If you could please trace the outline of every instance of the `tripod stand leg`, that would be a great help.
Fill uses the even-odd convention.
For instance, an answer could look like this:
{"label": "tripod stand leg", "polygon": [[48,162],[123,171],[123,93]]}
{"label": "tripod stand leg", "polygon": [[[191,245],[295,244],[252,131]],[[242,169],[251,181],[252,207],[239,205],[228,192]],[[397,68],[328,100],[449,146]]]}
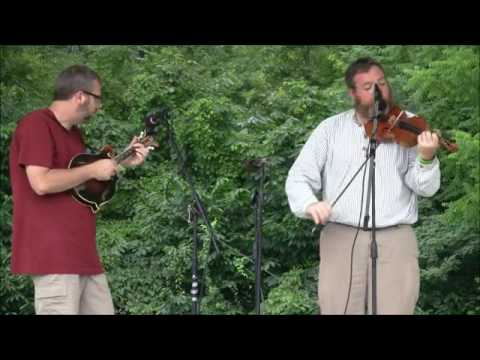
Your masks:
{"label": "tripod stand leg", "polygon": [[199,299],[200,295],[199,293],[198,260],[198,239],[197,226],[198,216],[196,211],[189,205],[189,218],[193,228],[192,249],[192,285],[191,289],[192,301],[192,313],[195,315],[199,314],[200,308]]}

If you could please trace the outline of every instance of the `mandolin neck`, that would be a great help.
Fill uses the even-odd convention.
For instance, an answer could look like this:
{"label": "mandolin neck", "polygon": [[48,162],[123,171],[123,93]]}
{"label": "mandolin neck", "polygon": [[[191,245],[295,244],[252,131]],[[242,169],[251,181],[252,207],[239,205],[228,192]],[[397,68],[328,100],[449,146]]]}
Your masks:
{"label": "mandolin neck", "polygon": [[133,147],[131,148],[126,150],[114,157],[114,160],[119,164],[125,160],[129,157],[134,154],[135,150]]}
{"label": "mandolin neck", "polygon": [[[113,157],[113,161],[114,160],[119,164],[131,156],[136,152],[135,148],[132,146],[121,153]],[[150,136],[145,136],[141,135],[142,139],[136,143],[142,144],[146,147],[151,147],[152,149],[159,146],[157,142]]]}

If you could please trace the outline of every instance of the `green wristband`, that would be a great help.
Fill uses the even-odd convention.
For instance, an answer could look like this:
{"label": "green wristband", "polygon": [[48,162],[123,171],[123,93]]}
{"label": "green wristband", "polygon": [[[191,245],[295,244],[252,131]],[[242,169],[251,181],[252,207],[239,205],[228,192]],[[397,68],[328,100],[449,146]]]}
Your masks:
{"label": "green wristband", "polygon": [[420,164],[425,165],[429,165],[433,163],[434,159],[428,160],[423,159],[421,156],[418,156],[418,161],[419,159]]}

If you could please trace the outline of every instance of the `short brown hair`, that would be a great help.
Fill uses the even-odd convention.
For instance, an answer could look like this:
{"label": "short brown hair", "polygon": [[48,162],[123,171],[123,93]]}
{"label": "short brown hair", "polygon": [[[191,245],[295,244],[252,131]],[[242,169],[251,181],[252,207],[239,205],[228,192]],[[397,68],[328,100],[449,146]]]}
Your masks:
{"label": "short brown hair", "polygon": [[91,91],[94,81],[101,83],[100,77],[95,72],[85,65],[77,65],[79,64],[70,66],[62,71],[58,76],[55,83],[54,92],[54,100],[69,100],[78,90],[84,90]]}
{"label": "short brown hair", "polygon": [[353,62],[347,69],[345,73],[345,81],[348,88],[353,89],[355,88],[355,84],[353,79],[357,73],[361,73],[368,72],[372,66],[376,66],[384,72],[384,70],[382,66],[379,62],[374,59],[370,57],[362,57]]}

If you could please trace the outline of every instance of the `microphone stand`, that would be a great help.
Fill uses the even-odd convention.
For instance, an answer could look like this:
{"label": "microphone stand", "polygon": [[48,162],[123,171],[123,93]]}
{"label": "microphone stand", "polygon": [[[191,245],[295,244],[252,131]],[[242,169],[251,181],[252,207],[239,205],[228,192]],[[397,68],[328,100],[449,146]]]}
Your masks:
{"label": "microphone stand", "polygon": [[375,103],[373,115],[372,117],[373,123],[372,135],[370,139],[368,156],[369,160],[369,172],[367,189],[366,206],[363,228],[364,231],[368,231],[370,203],[370,198],[372,203],[372,217],[371,240],[370,253],[372,261],[372,314],[377,315],[377,264],[378,252],[376,238],[376,215],[375,196],[376,192],[375,183],[375,163],[377,144],[377,134],[378,122],[381,115],[380,107],[380,103],[382,100],[382,96],[377,84],[375,84]]}
{"label": "microphone stand", "polygon": [[198,315],[200,310],[199,301],[199,296],[198,287],[199,283],[198,278],[198,270],[197,266],[198,262],[198,240],[197,227],[198,213],[195,207],[192,207],[192,205],[188,205],[189,222],[192,226],[193,230],[192,253],[192,284],[191,288],[192,302],[192,312],[194,315]]}
{"label": "microphone stand", "polygon": [[200,306],[203,283],[200,280],[198,274],[198,241],[197,224],[198,216],[200,216],[204,222],[209,233],[211,240],[210,247],[213,242],[217,256],[219,253],[219,249],[217,243],[217,238],[209,219],[205,208],[200,197],[195,188],[193,179],[189,172],[185,168],[185,160],[177,145],[173,128],[172,129],[165,115],[163,120],[166,126],[170,144],[176,154],[179,164],[180,171],[190,187],[193,201],[193,205],[189,205],[188,211],[189,213],[189,222],[192,226],[193,230],[192,249],[192,283],[191,287],[192,303],[192,313],[197,316],[200,312]]}

